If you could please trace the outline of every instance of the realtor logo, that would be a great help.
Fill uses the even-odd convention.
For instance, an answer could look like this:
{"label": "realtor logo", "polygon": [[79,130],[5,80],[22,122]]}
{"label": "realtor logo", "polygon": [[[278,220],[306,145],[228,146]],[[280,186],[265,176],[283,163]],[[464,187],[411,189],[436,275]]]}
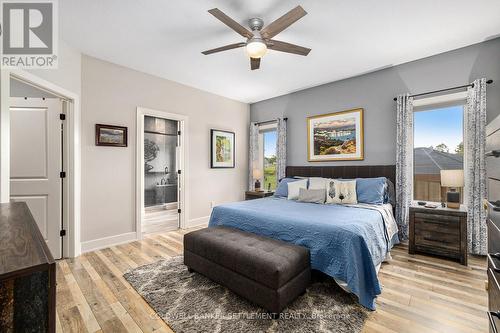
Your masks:
{"label": "realtor logo", "polygon": [[22,1],[1,0],[2,33],[1,64],[3,68],[57,68],[57,40],[58,42],[56,19],[57,21],[56,0]]}

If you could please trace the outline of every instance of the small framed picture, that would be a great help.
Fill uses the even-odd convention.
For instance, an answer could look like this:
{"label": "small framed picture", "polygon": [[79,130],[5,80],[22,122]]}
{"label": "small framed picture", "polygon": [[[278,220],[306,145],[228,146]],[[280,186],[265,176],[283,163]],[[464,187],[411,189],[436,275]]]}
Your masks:
{"label": "small framed picture", "polygon": [[95,140],[97,146],[106,146],[123,147],[127,147],[128,143],[128,132],[127,127],[100,124],[96,124],[95,133]]}
{"label": "small framed picture", "polygon": [[235,168],[235,133],[226,131],[211,129],[211,168]]}

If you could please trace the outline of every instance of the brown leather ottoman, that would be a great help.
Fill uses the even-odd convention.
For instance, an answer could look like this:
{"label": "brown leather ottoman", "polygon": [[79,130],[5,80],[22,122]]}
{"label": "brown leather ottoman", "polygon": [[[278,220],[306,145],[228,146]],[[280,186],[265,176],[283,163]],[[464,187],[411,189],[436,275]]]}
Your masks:
{"label": "brown leather ottoman", "polygon": [[241,296],[273,313],[280,313],[288,304],[305,291],[310,282],[310,254],[307,248],[268,238],[229,227],[211,227],[189,233],[184,236],[184,263],[191,269],[226,287]]}

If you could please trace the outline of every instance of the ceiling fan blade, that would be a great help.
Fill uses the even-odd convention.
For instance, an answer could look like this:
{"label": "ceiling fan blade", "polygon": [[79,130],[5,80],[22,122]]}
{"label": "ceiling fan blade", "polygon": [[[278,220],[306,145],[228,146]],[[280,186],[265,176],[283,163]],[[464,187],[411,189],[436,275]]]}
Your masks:
{"label": "ceiling fan blade", "polygon": [[260,64],[261,58],[250,58],[251,70],[255,70],[260,68]]}
{"label": "ceiling fan blade", "polygon": [[271,40],[267,43],[267,47],[272,50],[290,53],[305,56],[307,56],[311,50],[312,49],[293,44],[285,42],[275,40]]}
{"label": "ceiling fan blade", "polygon": [[272,38],[298,20],[307,14],[307,13],[300,5],[296,7],[261,30],[261,34],[265,39]]}
{"label": "ceiling fan blade", "polygon": [[237,48],[245,46],[247,44],[244,42],[239,42],[241,43],[236,43],[227,45],[220,47],[208,50],[201,52],[205,55],[207,55],[219,52]]}
{"label": "ceiling fan blade", "polygon": [[235,21],[217,8],[213,8],[213,9],[208,10],[208,12],[225,24],[233,30],[235,31],[242,36],[246,38],[251,38],[253,37],[253,33]]}

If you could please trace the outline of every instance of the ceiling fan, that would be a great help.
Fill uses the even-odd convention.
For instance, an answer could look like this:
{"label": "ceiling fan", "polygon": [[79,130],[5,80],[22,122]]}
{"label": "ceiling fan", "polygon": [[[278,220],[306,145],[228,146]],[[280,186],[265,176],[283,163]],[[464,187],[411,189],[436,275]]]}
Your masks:
{"label": "ceiling fan", "polygon": [[295,54],[304,56],[308,55],[311,49],[293,44],[272,39],[275,36],[307,14],[307,13],[301,6],[297,6],[264,28],[264,21],[260,18],[250,18],[249,25],[251,31],[241,25],[232,19],[220,10],[216,8],[207,11],[239,34],[247,39],[247,41],[232,44],[201,52],[206,55],[246,46],[246,50],[250,58],[250,64],[251,70],[259,69],[261,60],[267,51],[267,49]]}

